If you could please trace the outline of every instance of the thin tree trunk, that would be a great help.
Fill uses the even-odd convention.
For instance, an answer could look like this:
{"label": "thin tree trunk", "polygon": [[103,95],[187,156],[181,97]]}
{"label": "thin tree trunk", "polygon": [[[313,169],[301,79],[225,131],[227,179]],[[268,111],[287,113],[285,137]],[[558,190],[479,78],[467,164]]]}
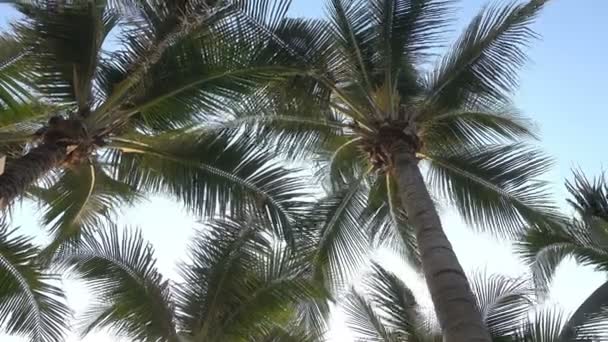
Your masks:
{"label": "thin tree trunk", "polygon": [[446,342],[458,342],[491,341],[490,336],[484,323],[467,279],[443,230],[437,211],[429,194],[417,163],[412,154],[405,151],[395,153],[395,171],[401,199],[409,220],[414,228],[421,257],[422,267],[440,325]]}
{"label": "thin tree trunk", "polygon": [[0,210],[10,203],[16,198],[22,194],[29,185],[33,184],[44,175],[57,166],[66,158],[66,148],[53,144],[43,144],[31,150],[27,155],[15,160],[7,161],[4,173],[0,175]]}
{"label": "thin tree trunk", "polygon": [[[575,341],[576,329],[576,328],[584,323],[592,314],[601,312],[601,309],[608,306],[608,282],[606,282],[596,289],[577,309],[572,315],[563,329],[560,335],[559,341],[567,342],[568,341]],[[591,339],[587,340],[591,342]],[[576,340],[577,342],[582,340]]]}

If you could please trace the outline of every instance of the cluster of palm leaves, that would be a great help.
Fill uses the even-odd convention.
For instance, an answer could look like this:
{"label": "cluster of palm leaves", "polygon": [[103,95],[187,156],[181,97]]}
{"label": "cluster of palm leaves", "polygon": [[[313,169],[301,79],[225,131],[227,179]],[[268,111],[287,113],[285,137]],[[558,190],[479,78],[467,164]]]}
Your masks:
{"label": "cluster of palm leaves", "polygon": [[[605,271],[608,210],[607,188],[602,179],[592,183],[579,174],[568,186],[579,217],[567,221],[558,211],[539,177],[550,165],[550,159],[534,147],[535,127],[517,112],[510,98],[518,83],[517,71],[526,61],[525,47],[537,36],[529,27],[548,0],[485,6],[441,59],[432,58],[443,44],[456,4],[450,0],[326,0],[327,19],[289,18],[289,0],[14,0],[11,5],[23,14],[0,39],[0,214],[3,220],[0,238],[0,328],[8,333],[27,336],[34,341],[58,341],[73,327],[60,283],[61,275],[72,274],[83,280],[96,299],[77,329],[84,334],[102,328],[136,341],[316,341],[325,339],[334,307],[344,307],[353,332],[364,341],[562,341],[605,338],[604,303],[608,303],[605,286],[600,287],[570,319],[537,307],[560,261],[569,256]],[[170,280],[158,272],[152,247],[138,232],[113,225],[119,210],[153,194],[169,196],[204,222],[190,247],[189,260],[180,265],[180,279]],[[436,207],[437,200],[452,204],[470,226],[519,241],[522,257],[530,263],[534,282],[498,276],[466,277],[444,233]],[[436,314],[426,314],[402,279],[374,263],[367,280],[351,290],[352,276],[366,269],[368,257],[376,248],[388,248],[425,277]],[[42,224],[50,230],[50,244],[41,247],[7,227],[16,200],[34,201],[40,208]]]}

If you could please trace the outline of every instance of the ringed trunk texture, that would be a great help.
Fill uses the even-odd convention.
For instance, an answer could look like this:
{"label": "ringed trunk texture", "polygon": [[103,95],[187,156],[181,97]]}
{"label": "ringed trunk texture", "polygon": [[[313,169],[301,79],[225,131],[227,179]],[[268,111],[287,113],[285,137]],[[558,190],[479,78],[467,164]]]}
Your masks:
{"label": "ringed trunk texture", "polygon": [[19,159],[7,161],[5,168],[4,173],[0,175],[0,211],[15,199],[24,193],[25,189],[51,170],[56,167],[66,158],[67,152],[66,148],[55,144],[41,144]]}
{"label": "ringed trunk texture", "polygon": [[[608,282],[606,282],[596,289],[577,309],[572,315],[563,329],[559,341],[565,341],[563,342],[575,341],[576,334],[576,328],[584,323],[593,314],[601,312],[608,304]],[[591,341],[591,339],[582,340],[578,339],[576,341]]]}
{"label": "ringed trunk texture", "polygon": [[402,203],[407,213],[409,221],[415,229],[416,237],[421,257],[423,271],[443,334],[445,342],[467,342],[480,341],[489,342],[491,339],[479,310],[465,274],[443,230],[440,219],[413,154],[406,151],[398,151],[394,156],[394,166]]}

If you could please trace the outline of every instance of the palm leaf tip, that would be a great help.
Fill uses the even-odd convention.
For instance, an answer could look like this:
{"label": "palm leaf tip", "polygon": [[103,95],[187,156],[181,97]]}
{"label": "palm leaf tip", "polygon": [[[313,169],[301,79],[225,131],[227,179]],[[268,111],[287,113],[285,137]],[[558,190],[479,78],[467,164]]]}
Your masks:
{"label": "palm leaf tip", "polygon": [[525,3],[511,3],[504,6],[495,5],[484,8],[472,21],[461,36],[450,53],[441,62],[435,71],[431,73],[429,85],[431,102],[440,107],[451,108],[458,108],[467,103],[473,102],[492,107],[497,103],[508,104],[511,93],[518,86],[517,72],[528,59],[523,49],[537,36],[529,27],[548,0],[531,0]]}
{"label": "palm leaf tip", "polygon": [[136,340],[166,340],[175,341],[177,335],[172,301],[169,283],[158,273],[151,246],[143,240],[141,233],[126,230],[121,234],[116,226],[112,226],[95,234],[87,234],[79,241],[66,246],[56,253],[54,260],[59,267],[66,268],[77,275],[82,279],[98,300],[84,315],[81,332],[84,336],[92,331],[105,328],[119,335],[128,336]]}
{"label": "palm leaf tip", "polygon": [[552,164],[551,160],[538,150],[519,143],[506,145],[501,144],[478,147],[444,147],[431,151],[427,151],[430,164],[429,178],[430,184],[455,205],[465,220],[479,227],[512,237],[520,234],[523,228],[529,224],[545,224],[557,222],[562,219],[549,197],[545,182],[538,179]]}
{"label": "palm leaf tip", "polygon": [[47,342],[62,340],[67,330],[70,311],[66,305],[63,292],[54,284],[59,278],[45,271],[38,261],[39,248],[33,244],[29,238],[15,235],[13,231],[8,231],[7,226],[3,225],[0,229],[0,266],[2,270],[0,278],[0,322],[2,322],[2,329],[9,334],[28,336],[31,340]]}

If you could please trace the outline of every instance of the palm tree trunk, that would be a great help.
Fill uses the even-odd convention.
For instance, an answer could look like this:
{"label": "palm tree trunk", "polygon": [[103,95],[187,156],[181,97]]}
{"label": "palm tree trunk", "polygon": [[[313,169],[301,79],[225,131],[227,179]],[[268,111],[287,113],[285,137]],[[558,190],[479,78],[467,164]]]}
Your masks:
{"label": "palm tree trunk", "polygon": [[23,193],[27,187],[35,182],[51,170],[59,165],[66,157],[67,152],[65,147],[59,146],[55,144],[41,144],[19,159],[8,161],[5,168],[4,173],[0,175],[0,210],[6,206]]}
{"label": "palm tree trunk", "polygon": [[436,209],[427,189],[416,159],[411,152],[400,151],[395,154],[395,171],[403,206],[407,213],[409,219],[415,230],[418,246],[421,255],[422,267],[440,325],[446,342],[456,342],[491,341],[490,336],[484,323],[467,279],[444,232]]}
{"label": "palm tree trunk", "polygon": [[[585,322],[592,314],[601,312],[608,304],[608,282],[606,282],[596,289],[577,309],[572,315],[562,330],[559,341],[575,341],[576,332],[576,328]],[[576,340],[577,342],[582,340]]]}

